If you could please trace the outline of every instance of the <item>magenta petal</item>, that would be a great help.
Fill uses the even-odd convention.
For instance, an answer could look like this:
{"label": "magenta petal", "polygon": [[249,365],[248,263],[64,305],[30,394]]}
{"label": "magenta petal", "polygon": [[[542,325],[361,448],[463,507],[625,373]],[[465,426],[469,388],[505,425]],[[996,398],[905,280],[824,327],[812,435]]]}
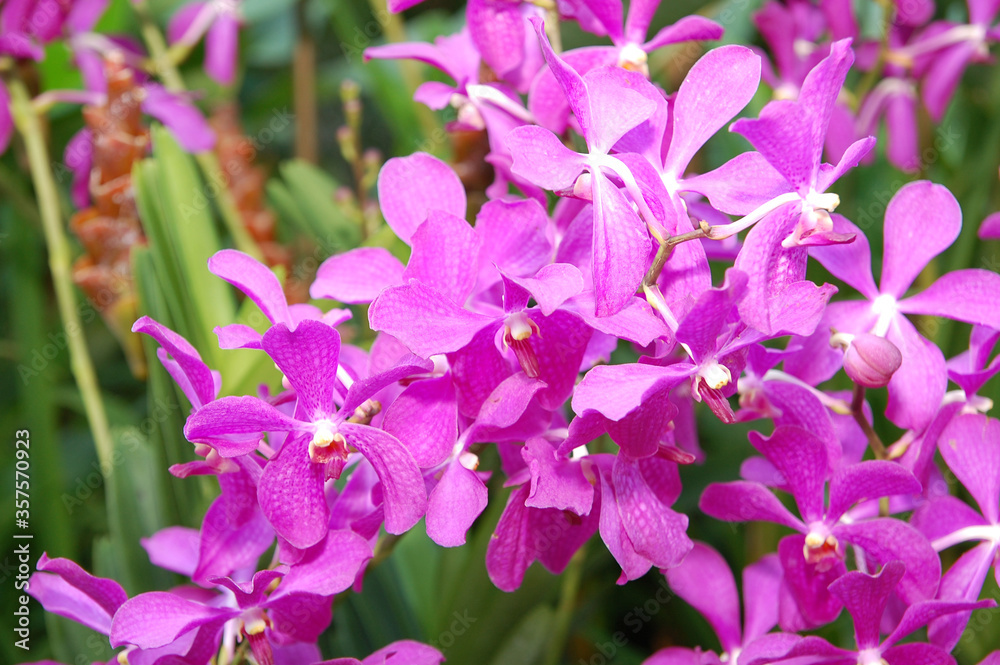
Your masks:
{"label": "magenta petal", "polygon": [[[171,371],[171,374],[195,409],[214,400],[217,393],[215,378],[212,372],[202,360],[200,355],[194,347],[180,335],[147,316],[142,316],[132,325],[132,332],[144,333],[155,339],[169,356],[168,361],[175,364],[181,371],[177,373]],[[170,371],[169,363],[164,361],[164,366]]]}
{"label": "magenta petal", "polygon": [[979,269],[965,269],[946,273],[925,290],[899,303],[899,309],[907,313],[939,316],[1000,329],[1000,274],[989,270]]}
{"label": "magenta petal", "polygon": [[[151,562],[158,567],[189,577],[194,575],[198,562],[198,556],[201,537],[198,530],[190,528],[177,526],[161,529],[148,538],[141,539],[140,543],[147,553]],[[213,576],[228,574],[233,571],[213,572]]]}
{"label": "magenta petal", "polygon": [[688,73],[677,94],[673,106],[673,131],[663,170],[680,179],[695,154],[705,142],[727,123],[753,98],[760,80],[760,57],[749,48],[733,45],[728,45],[710,51],[697,62]]}
{"label": "magenta petal", "polygon": [[577,267],[569,264],[561,263],[545,265],[532,277],[504,276],[527,291],[536,301],[543,314],[548,317],[568,299],[580,293],[584,287],[583,275]]}
{"label": "magenta petal", "polygon": [[731,130],[746,137],[803,197],[816,185],[823,144],[833,106],[840,91],[853,59],[849,40],[842,40],[831,45],[831,53],[810,72],[804,81],[797,101],[780,100],[771,102],[761,111],[759,119],[742,119],[733,124]]}
{"label": "magenta petal", "polygon": [[625,530],[637,553],[645,557],[655,566],[662,568],[670,568],[679,564],[694,546],[687,535],[688,517],[672,510],[661,502],[649,486],[640,471],[639,463],[619,456],[614,463],[613,480],[615,487],[615,497]]}
{"label": "magenta petal", "polygon": [[[203,584],[212,577],[230,575],[236,571],[256,564],[258,559],[274,542],[275,534],[259,509],[257,501],[257,478],[245,471],[237,473],[220,474],[219,481],[224,493],[211,504],[201,527],[197,566],[191,575],[196,582]],[[255,463],[248,463],[244,468],[259,469]],[[260,471],[253,471],[258,476]]]}
{"label": "magenta petal", "polygon": [[382,425],[385,431],[395,436],[407,447],[419,467],[429,468],[444,462],[451,452],[457,440],[458,413],[454,387],[450,375],[436,378],[416,381],[407,387],[393,402],[385,412]]}
{"label": "magenta petal", "polygon": [[938,409],[945,394],[947,379],[945,361],[942,353],[936,345],[922,337],[905,317],[896,315],[887,337],[899,350],[903,357],[903,363],[890,380],[888,386],[889,398],[885,416],[900,427],[920,430],[931,421]]}
{"label": "magenta petal", "polygon": [[400,340],[415,354],[426,357],[436,354],[457,351],[470,342],[477,332],[491,323],[492,318],[463,309],[438,292],[412,279],[407,285],[385,288],[369,309],[369,321],[373,330],[387,332]]}
{"label": "magenta petal", "polygon": [[369,303],[375,299],[383,288],[401,283],[404,269],[400,261],[387,250],[380,247],[362,247],[329,257],[319,267],[315,280],[310,288],[310,296],[314,298],[327,298],[350,304]]}
{"label": "magenta petal", "polygon": [[427,496],[423,479],[411,454],[394,436],[377,428],[349,423],[341,423],[340,430],[346,438],[373,466],[382,484],[383,502],[386,529],[389,533],[398,534],[405,532],[424,516],[427,506]]}
{"label": "magenta petal", "polygon": [[760,153],[751,151],[736,156],[717,168],[707,173],[684,179],[683,185],[684,190],[702,193],[717,210],[730,214],[745,215],[774,198],[789,191],[790,186],[786,179]]}
{"label": "magenta petal", "polygon": [[671,422],[677,414],[677,408],[670,402],[668,390],[663,390],[645,398],[640,406],[618,421],[607,421],[607,430],[613,441],[620,446],[620,454],[633,459],[640,459],[654,456],[659,449],[660,442],[667,434]]}
{"label": "magenta petal", "polygon": [[840,468],[833,476],[830,483],[830,498],[826,518],[831,522],[835,521],[852,506],[865,500],[902,494],[919,494],[923,487],[913,474],[899,464],[883,460],[872,460]]}
{"label": "magenta petal", "polygon": [[691,15],[683,18],[671,25],[665,27],[658,32],[648,41],[643,46],[644,50],[652,52],[664,46],[684,41],[700,40],[715,40],[722,37],[724,30],[719,24],[704,17],[696,15]]}
{"label": "magenta petal", "polygon": [[414,232],[425,220],[430,210],[439,210],[464,218],[466,209],[466,197],[465,190],[459,178],[449,166],[437,158],[425,153],[418,152],[406,157],[393,158],[386,162],[378,176],[378,188],[381,211],[387,223],[403,241],[409,243]]}
{"label": "magenta petal", "polygon": [[187,600],[175,594],[164,592],[152,592],[139,595],[125,602],[115,615],[110,632],[110,641],[114,648],[127,644],[149,649],[165,646],[172,643],[185,633],[211,623],[222,623],[230,617],[238,614],[239,610],[216,608]]}
{"label": "magenta petal", "polygon": [[213,255],[207,263],[210,272],[235,286],[252,300],[272,323],[282,323],[291,328],[293,324],[282,286],[276,275],[262,263],[242,252],[230,249],[224,249]]}
{"label": "magenta petal", "polygon": [[513,158],[511,169],[514,174],[534,184],[553,191],[571,188],[582,171],[586,163],[585,157],[569,149],[549,130],[536,126],[524,126],[513,129],[505,138],[505,143]]}
{"label": "magenta petal", "polygon": [[955,659],[943,649],[933,644],[919,643],[908,643],[889,648],[881,654],[888,665],[954,665]]}
{"label": "magenta petal", "polygon": [[623,585],[624,581],[637,579],[645,574],[652,566],[651,562],[637,552],[627,532],[617,503],[616,490],[611,480],[611,470],[601,469],[599,474],[601,481],[601,507],[599,523],[599,532],[609,551],[623,570],[618,582]]}
{"label": "magenta petal", "polygon": [[[693,548],[680,565],[664,572],[672,590],[693,606],[709,621],[719,638],[724,651],[731,652],[742,645],[741,634],[739,598],[734,577],[724,558],[716,551],[706,544],[695,542]],[[758,589],[748,591],[748,595],[758,595]]]}
{"label": "magenta petal", "polygon": [[675,385],[691,375],[695,369],[693,365],[680,363],[666,367],[640,364],[616,365],[600,365],[590,370],[578,385],[572,400],[572,408],[577,415],[581,415],[588,409],[597,411],[611,420],[620,420],[642,404],[646,396],[654,394],[669,386]]}
{"label": "magenta petal", "polygon": [[634,296],[618,313],[605,317],[597,317],[594,313],[596,308],[592,292],[585,292],[573,298],[569,304],[587,324],[600,332],[634,342],[641,346],[647,346],[659,337],[669,337],[671,334],[662,319],[644,299]]}
{"label": "magenta petal", "polygon": [[586,84],[580,74],[554,52],[544,30],[544,21],[536,16],[529,19],[536,32],[542,51],[550,71],[564,92],[571,108],[581,128],[584,138],[588,140],[593,122]]}
{"label": "magenta petal", "polygon": [[[938,596],[941,600],[952,601],[974,601],[980,597],[987,574],[994,563],[997,552],[997,545],[990,542],[983,542],[966,552],[956,561],[942,578]],[[928,627],[928,637],[931,642],[951,651],[959,642],[971,616],[971,610],[949,614],[930,621]]]}
{"label": "magenta petal", "polygon": [[353,584],[360,569],[373,555],[371,546],[364,538],[350,530],[331,530],[323,542],[309,549],[304,558],[291,567],[279,586],[278,593],[282,595],[293,593],[304,593],[331,596],[347,589]]}
{"label": "magenta petal", "polygon": [[623,309],[638,288],[646,271],[650,242],[646,227],[620,190],[602,173],[594,173],[592,179],[594,200],[593,275],[598,317],[613,315]]}
{"label": "magenta petal", "polygon": [[909,522],[922,533],[930,541],[936,541],[964,528],[974,526],[986,526],[990,523],[976,510],[958,498],[950,495],[943,495],[926,501],[916,508]]}
{"label": "magenta petal", "polygon": [[506,200],[494,199],[483,205],[476,218],[475,229],[481,240],[480,259],[480,287],[497,279],[497,268],[509,275],[519,277],[534,274],[551,261],[552,249],[551,241],[547,236],[548,216],[544,208],[535,200]]}
{"label": "magenta petal", "polygon": [[937,618],[955,613],[996,606],[996,601],[992,599],[985,599],[979,602],[969,601],[952,602],[939,600],[931,600],[915,603],[908,607],[895,630],[889,635],[883,643],[884,648],[893,645],[902,638]]}
{"label": "magenta petal", "polygon": [[892,561],[885,564],[881,572],[875,576],[858,571],[852,571],[836,580],[829,588],[831,593],[840,598],[853,618],[857,645],[859,650],[871,649],[879,644],[879,626],[890,596],[904,574],[904,565],[898,561]]}
{"label": "magenta petal", "polygon": [[926,181],[918,181],[903,186],[893,197],[886,209],[884,231],[884,254],[881,281],[881,292],[897,297],[902,296],[919,273],[930,261],[953,243],[961,230],[962,214],[958,202],[946,187]]}
{"label": "magenta petal", "polygon": [[591,152],[605,154],[627,133],[648,119],[657,110],[653,99],[659,98],[660,94],[642,74],[619,67],[601,67],[590,71],[584,77],[590,104],[592,124],[585,136]]}
{"label": "magenta petal", "polygon": [[380,391],[402,380],[415,374],[433,371],[433,363],[412,354],[408,354],[396,361],[394,365],[380,372],[371,375],[363,379],[356,380],[347,392],[341,409],[346,413],[352,413],[366,401],[374,397]]}
{"label": "magenta petal", "polygon": [[838,214],[831,215],[835,232],[845,234],[855,234],[854,242],[811,247],[809,253],[837,278],[842,280],[857,290],[869,300],[874,300],[879,294],[872,276],[870,243],[864,233],[849,220]]}
{"label": "magenta petal", "polygon": [[304,320],[293,331],[281,324],[273,325],[263,337],[262,346],[296,391],[298,407],[308,418],[316,420],[325,418],[334,412],[334,397],[336,373],[340,352],[340,334],[333,328],[319,321]]}
{"label": "magenta petal", "polygon": [[74,562],[63,558],[50,559],[44,552],[36,565],[40,573],[33,574],[28,583],[28,591],[49,612],[70,618],[104,634],[108,634],[111,628],[113,616],[128,598],[123,588],[115,581],[90,575]]}
{"label": "magenta petal", "polygon": [[408,640],[400,640],[378,650],[362,661],[362,665],[438,665],[446,659],[437,649],[424,644]]}
{"label": "magenta petal", "polygon": [[510,493],[505,509],[489,542],[486,557],[486,566],[491,582],[501,590],[511,592],[519,588],[523,580],[524,574],[534,559],[526,541],[526,533],[528,526],[528,514],[530,510],[523,504],[528,492],[528,486],[521,486]]}
{"label": "magenta petal", "polygon": [[699,501],[699,508],[705,513],[720,520],[733,522],[756,521],[766,521],[784,525],[790,528],[804,533],[808,529],[801,521],[789,512],[773,493],[764,486],[758,483],[743,481],[736,481],[727,483],[711,483],[704,491]]}
{"label": "magenta petal", "polygon": [[537,378],[546,385],[536,393],[539,402],[543,408],[552,411],[559,409],[573,393],[585,352],[593,330],[577,317],[563,310],[558,310],[551,315],[543,318],[538,312],[531,312],[530,319],[538,326],[539,334],[530,338],[531,347],[537,357],[538,363]]}
{"label": "magenta petal", "polygon": [[144,86],[145,94],[141,105],[144,112],[160,121],[171,133],[180,145],[187,151],[194,153],[211,150],[215,146],[216,135],[200,111],[186,99],[156,84],[147,82]]}
{"label": "magenta petal", "polygon": [[749,644],[772,629],[778,622],[778,602],[780,586],[783,574],[778,555],[773,553],[765,556],[753,564],[746,567],[743,572],[743,590],[751,590],[744,593],[744,628],[743,643]]}
{"label": "magenta petal", "polygon": [[430,494],[427,504],[426,528],[428,536],[436,543],[445,547],[455,547],[465,544],[467,531],[485,508],[488,501],[488,492],[483,482],[475,472],[462,465],[459,459],[455,459],[446,466],[441,478]]}
{"label": "magenta petal", "polygon": [[520,3],[500,2],[493,0],[469,0],[466,15],[470,37],[482,55],[483,61],[502,78],[522,64],[524,58],[525,38],[525,25],[520,9]]}
{"label": "magenta petal", "polygon": [[479,237],[464,218],[436,210],[430,210],[426,221],[412,234],[411,241],[413,250],[402,276],[401,284],[414,279],[442,294],[455,303],[464,303],[475,283],[481,242]]}
{"label": "magenta petal", "polygon": [[594,488],[587,479],[580,463],[571,461],[558,453],[553,445],[541,438],[532,438],[527,441],[522,449],[521,454],[531,473],[530,492],[525,501],[526,506],[539,509],[552,508],[559,510],[568,510],[580,516],[587,515],[591,510],[594,499]]}
{"label": "magenta petal", "polygon": [[[778,551],[784,572],[784,581],[791,593],[806,624],[806,628],[816,627],[830,622],[840,614],[842,602],[828,591],[829,585],[845,573],[846,569],[842,561],[836,558],[833,562],[825,561],[821,565],[808,562],[803,555],[806,537],[796,534],[784,538],[779,542]],[[787,629],[782,621],[782,627]]]}
{"label": "magenta petal", "polygon": [[977,45],[973,40],[965,40],[936,52],[923,78],[922,85],[922,94],[924,102],[934,121],[940,123],[965,69],[976,53]]}
{"label": "magenta petal", "polygon": [[189,416],[184,429],[185,436],[189,441],[206,443],[213,446],[223,457],[235,457],[254,451],[265,433],[273,431],[288,432],[303,429],[305,424],[286,415],[263,400],[250,396],[227,397],[211,402]]}
{"label": "magenta petal", "polygon": [[329,530],[329,509],[323,488],[325,476],[324,465],[311,462],[308,452],[309,435],[294,435],[284,442],[277,456],[273,457],[265,467],[258,486],[258,499],[263,513],[279,535],[295,547],[302,549],[310,547],[322,540]]}
{"label": "magenta petal", "polygon": [[167,37],[170,44],[172,45],[178,42],[192,26],[198,16],[209,4],[205,2],[196,1],[185,4],[175,11],[168,24],[167,29]]}
{"label": "magenta petal", "polygon": [[777,428],[771,436],[766,438],[753,431],[749,433],[750,442],[780,471],[795,500],[804,521],[808,523],[824,518],[824,487],[829,470],[827,447],[824,442],[807,430],[793,426],[782,426]]}
{"label": "magenta petal", "polygon": [[241,324],[227,324],[229,325],[215,327],[214,332],[218,339],[220,348],[225,350],[232,349],[261,349],[262,334],[249,326]]}
{"label": "magenta petal", "polygon": [[928,541],[911,525],[892,518],[878,518],[852,524],[840,524],[834,528],[833,533],[838,539],[859,547],[877,563],[884,564],[894,560],[901,560],[905,565],[906,571],[897,589],[900,598],[909,603],[935,597],[941,573],[940,560]]}
{"label": "magenta petal", "polygon": [[[1000,213],[992,213],[985,218],[981,224],[977,235],[982,239],[1000,239]],[[0,151],[2,151],[2,140],[0,140]]]}
{"label": "magenta petal", "polygon": [[239,19],[234,12],[224,10],[219,13],[207,34],[205,44],[206,55],[205,64],[205,71],[216,81],[224,85],[231,85],[234,79],[238,56]]}
{"label": "magenta petal", "polygon": [[938,446],[944,460],[976,501],[985,517],[993,524],[1000,523],[1000,422],[981,414],[965,414],[954,419],[940,436]]}

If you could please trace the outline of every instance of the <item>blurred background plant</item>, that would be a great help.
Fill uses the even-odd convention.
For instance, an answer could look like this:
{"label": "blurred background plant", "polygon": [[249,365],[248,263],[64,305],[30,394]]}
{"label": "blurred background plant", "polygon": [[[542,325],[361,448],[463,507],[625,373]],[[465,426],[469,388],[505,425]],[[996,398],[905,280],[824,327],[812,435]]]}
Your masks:
{"label": "blurred background plant", "polygon": [[[81,391],[52,276],[46,264],[45,210],[39,208],[29,171],[32,146],[17,138],[0,160],[0,308],[0,432],[31,429],[34,552],[72,558],[97,575],[117,578],[130,594],[169,586],[179,580],[150,565],[139,540],[168,525],[197,526],[212,497],[212,484],[170,476],[167,467],[192,458],[181,431],[188,406],[159,363],[149,362],[155,348],[128,331],[138,314],[147,314],[185,335],[224,377],[223,394],[245,394],[261,383],[277,386],[278,372],[250,351],[219,351],[210,329],[234,320],[263,330],[265,319],[250,301],[238,302],[229,286],[209,276],[204,263],[217,249],[233,245],[260,257],[280,274],[289,302],[305,302],[316,268],[333,253],[361,245],[383,245],[404,259],[408,249],[381,223],[374,186],[383,160],[421,150],[452,160],[474,202],[491,179],[479,134],[445,132],[451,109],[436,114],[410,100],[418,84],[444,75],[414,62],[363,61],[364,48],[386,42],[425,41],[460,30],[465,16],[459,1],[428,1],[402,15],[389,15],[379,0],[244,0],[239,60],[230,82],[221,83],[203,68],[204,45],[165,47],[164,34],[180,2],[113,0],[95,30],[146,43],[161,81],[170,90],[198,90],[195,100],[216,132],[215,148],[192,157],[162,127],[141,114],[133,95],[139,83],[116,63],[105,64],[109,90],[104,102],[81,108],[55,99],[39,130],[57,186],[53,202],[69,236],[76,312],[100,391]],[[519,591],[507,595],[491,585],[483,565],[486,546],[504,505],[505,489],[498,492],[464,548],[439,549],[417,528],[402,538],[367,576],[364,591],[336,602],[333,626],[320,643],[326,654],[363,656],[395,639],[412,638],[437,646],[453,664],[637,663],[664,645],[716,644],[710,627],[693,609],[665,594],[659,574],[619,588],[615,563],[603,548],[589,548],[560,580],[533,566]],[[897,170],[881,152],[874,163],[853,172],[839,188],[842,213],[866,230],[881,224],[885,205],[902,183],[922,177],[948,186],[961,203],[966,221],[961,237],[931,268],[931,274],[971,266],[1000,271],[1000,242],[976,240],[980,220],[1000,207],[996,175],[1000,154],[1000,67],[970,67],[940,123],[920,112],[921,160],[909,173]],[[702,517],[694,502],[709,481],[735,477],[751,446],[710,416],[699,420],[703,448],[717,463],[683,469],[685,491],[675,509],[692,515],[691,537],[713,543],[737,569],[774,548],[780,529],[763,523],[738,528]],[[50,613],[33,606],[37,619],[30,659],[54,658],[71,663],[107,660],[112,655],[106,640]],[[681,1],[661,5],[654,29],[694,12],[711,17],[727,29],[722,42],[765,45],[750,18],[762,6],[758,0]],[[85,86],[65,41],[53,41],[38,62],[17,61],[17,76],[31,96]],[[688,44],[662,49],[650,58],[651,77],[672,92],[704,47]],[[920,329],[949,356],[965,348],[968,326],[927,318]],[[1000,632],[974,620],[972,637],[959,645],[958,662],[973,663],[1000,644]],[[711,169],[746,147],[740,137],[723,133],[709,143],[694,168]],[[863,34],[878,34],[883,8],[877,2],[859,2]],[[357,344],[371,341],[363,308],[356,308],[354,321],[340,329]],[[13,448],[4,444],[0,467],[4,500],[13,496]],[[573,24],[563,25],[564,49],[594,42]],[[75,135],[88,127],[94,140],[85,160],[73,148]],[[963,19],[965,3],[938,2],[938,17]],[[7,639],[0,641],[0,661],[18,663],[25,656]],[[0,538],[11,544],[14,510],[0,511]],[[851,634],[847,615],[825,630],[839,640]],[[763,85],[747,113],[754,116],[774,92]],[[2,583],[11,584],[13,556],[8,550],[0,562]],[[6,618],[14,609],[14,594],[3,592],[0,610]],[[996,380],[981,393],[1000,403]],[[854,91],[864,91],[872,82],[857,74]],[[1000,599],[991,576],[985,593]],[[92,431],[96,412],[107,418]]]}

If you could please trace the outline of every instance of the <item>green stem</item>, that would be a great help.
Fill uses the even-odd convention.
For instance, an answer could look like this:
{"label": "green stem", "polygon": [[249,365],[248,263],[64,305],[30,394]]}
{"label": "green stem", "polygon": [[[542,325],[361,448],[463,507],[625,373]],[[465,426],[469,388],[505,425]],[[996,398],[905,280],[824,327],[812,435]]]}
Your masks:
{"label": "green stem", "polygon": [[545,665],[558,665],[562,659],[581,581],[585,556],[585,545],[573,556],[563,575],[560,594],[560,598],[548,647],[544,661]]}
{"label": "green stem", "polygon": [[32,107],[27,88],[20,80],[11,80],[9,88],[15,124],[24,141],[46,241],[57,302],[67,337],[71,368],[81,395],[102,468],[112,469],[113,446],[111,434],[96,375],[87,347],[72,280],[69,243],[63,228],[58,191],[51,171],[40,122]]}
{"label": "green stem", "polygon": [[[387,12],[384,0],[369,0],[369,4],[375,17],[384,19],[382,28],[388,43],[398,43],[405,42],[407,38],[403,22],[398,14]],[[398,64],[409,93],[411,97],[422,82],[418,63],[411,60],[400,60]],[[430,109],[422,104],[416,104],[416,111],[418,120],[426,137],[433,137],[439,128],[438,123]]]}
{"label": "green stem", "polygon": [[[140,20],[142,36],[151,54],[152,69],[161,79],[168,90],[177,93],[186,92],[186,86],[163,36],[151,14],[146,1],[132,3]],[[227,185],[219,188],[219,193],[216,199],[222,218],[238,249],[259,260],[263,259],[262,252],[245,227],[242,218],[232,194]],[[215,153],[210,151],[194,154],[194,156],[205,179],[211,182],[226,182],[226,176]]]}

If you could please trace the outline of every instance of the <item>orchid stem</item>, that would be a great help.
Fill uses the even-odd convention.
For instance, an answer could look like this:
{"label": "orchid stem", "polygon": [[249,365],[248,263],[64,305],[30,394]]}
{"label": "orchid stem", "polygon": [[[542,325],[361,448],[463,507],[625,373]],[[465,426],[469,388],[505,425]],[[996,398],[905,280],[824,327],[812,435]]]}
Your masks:
{"label": "orchid stem", "polygon": [[876,459],[881,460],[886,460],[889,456],[887,451],[880,438],[864,415],[863,408],[866,390],[864,386],[859,385],[855,385],[851,407],[851,412],[854,418],[863,431],[874,454]]}
{"label": "orchid stem", "polygon": [[[132,3],[141,22],[141,34],[150,52],[154,71],[162,80],[168,90],[175,93],[182,93],[186,91],[185,83],[171,55],[164,38],[150,12],[145,0]],[[262,252],[244,225],[243,220],[229,187],[224,186],[220,188],[216,199],[221,215],[237,249],[259,260],[263,259]],[[194,155],[205,179],[214,182],[226,178],[215,152],[205,151]]]}
{"label": "orchid stem", "polygon": [[[387,12],[385,2],[381,0],[369,0],[369,4],[375,17],[382,23],[382,29],[389,43],[401,43],[406,41],[406,33],[404,25],[398,14]],[[410,60],[403,60],[398,63],[403,78],[411,97],[422,82],[418,63]],[[417,104],[416,109],[417,119],[426,137],[431,138],[438,130],[438,123],[431,110],[422,104]]]}
{"label": "orchid stem", "polygon": [[578,593],[582,576],[586,548],[583,546],[575,553],[563,575],[560,594],[560,598],[545,659],[545,665],[557,665],[561,662]]}
{"label": "orchid stem", "polygon": [[[890,457],[880,438],[866,418],[863,409],[866,388],[856,383],[854,390],[851,406],[852,415],[866,436],[869,444],[877,460],[886,460]],[[881,497],[879,501],[879,517],[888,517],[890,513],[889,497]]]}
{"label": "orchid stem", "polygon": [[29,94],[23,82],[15,79],[10,82],[9,90],[14,121],[24,141],[49,257],[49,266],[52,274],[56,299],[65,330],[70,357],[70,366],[82,398],[85,411],[93,437],[98,458],[102,468],[112,469],[113,442],[94,367],[88,351],[84,330],[79,314],[71,272],[70,249],[63,225],[58,192],[49,164],[49,159],[40,122],[32,106]]}
{"label": "orchid stem", "polygon": [[698,230],[674,236],[669,237],[661,241],[653,262],[643,281],[643,286],[651,286],[656,283],[672,252],[674,246],[687,241],[709,237],[710,229],[706,222],[702,221]]}

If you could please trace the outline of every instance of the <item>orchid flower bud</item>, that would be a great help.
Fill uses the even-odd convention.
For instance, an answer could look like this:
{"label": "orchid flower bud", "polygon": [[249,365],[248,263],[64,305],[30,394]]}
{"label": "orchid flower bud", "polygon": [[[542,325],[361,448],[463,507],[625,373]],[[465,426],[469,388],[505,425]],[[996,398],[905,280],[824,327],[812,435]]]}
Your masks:
{"label": "orchid flower bud", "polygon": [[894,373],[900,367],[902,360],[901,354],[897,347],[886,339],[872,334],[864,333],[855,336],[846,349],[844,361],[844,367],[847,374],[856,384],[869,388],[880,388],[886,386]]}

